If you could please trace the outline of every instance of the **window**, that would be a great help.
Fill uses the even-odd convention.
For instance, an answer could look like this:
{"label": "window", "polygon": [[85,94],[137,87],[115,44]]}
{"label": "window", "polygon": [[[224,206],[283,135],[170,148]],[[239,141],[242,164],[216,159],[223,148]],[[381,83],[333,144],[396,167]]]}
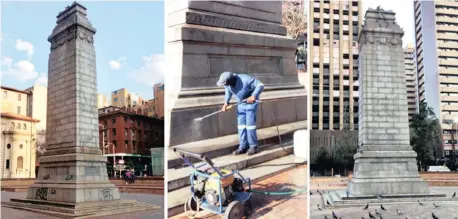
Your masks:
{"label": "window", "polygon": [[112,120],[113,125],[114,124],[116,123],[116,119],[114,117]]}
{"label": "window", "polygon": [[17,108],[17,114],[21,114],[21,107],[19,105]]}
{"label": "window", "polygon": [[116,136],[116,128],[112,128],[112,135],[115,136]]}
{"label": "window", "polygon": [[15,128],[15,123],[13,122],[11,122],[11,129],[14,130]]}
{"label": "window", "polygon": [[3,96],[5,98],[7,98],[7,91],[4,91]]}
{"label": "window", "polygon": [[[117,143],[115,139],[112,143],[113,143],[114,147],[118,148],[117,147]],[[114,153],[114,152],[113,151],[113,153]]]}
{"label": "window", "polygon": [[133,129],[131,129],[131,135],[132,139],[135,139],[135,130]]}
{"label": "window", "polygon": [[115,103],[116,102],[118,101],[118,98],[115,98],[113,99]]}
{"label": "window", "polygon": [[21,94],[18,94],[18,101],[21,101]]}
{"label": "window", "polygon": [[124,116],[124,121],[127,122],[127,116]]}
{"label": "window", "polygon": [[135,141],[132,141],[132,144],[133,150],[137,150],[136,149]]}
{"label": "window", "polygon": [[104,124],[106,128],[107,125],[107,120],[104,120]]}
{"label": "window", "polygon": [[19,122],[16,127],[18,129],[22,128],[21,127],[21,124]]}
{"label": "window", "polygon": [[125,148],[128,148],[128,140],[125,140]]}
{"label": "window", "polygon": [[17,169],[23,169],[23,157],[21,156],[20,155],[17,159]]}
{"label": "window", "polygon": [[145,131],[144,136],[144,138],[147,139],[147,135]]}
{"label": "window", "polygon": [[6,169],[9,169],[10,167],[10,161],[8,158],[6,161]]}
{"label": "window", "polygon": [[7,144],[7,149],[10,149],[11,148],[11,144]]}
{"label": "window", "polygon": [[22,149],[23,148],[23,144],[20,144],[19,148]]}
{"label": "window", "polygon": [[140,126],[140,120],[137,120],[137,125]]}
{"label": "window", "polygon": [[127,128],[123,129],[125,130],[125,136],[129,135],[128,134],[128,129]]}
{"label": "window", "polygon": [[26,130],[27,129],[27,125],[25,124],[23,124],[23,129]]}

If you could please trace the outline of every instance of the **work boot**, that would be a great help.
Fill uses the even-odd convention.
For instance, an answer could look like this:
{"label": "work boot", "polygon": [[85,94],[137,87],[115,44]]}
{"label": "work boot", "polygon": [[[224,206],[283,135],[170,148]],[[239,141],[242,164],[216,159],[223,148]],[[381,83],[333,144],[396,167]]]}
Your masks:
{"label": "work boot", "polygon": [[247,153],[247,155],[252,155],[257,153],[258,151],[257,147],[253,147],[249,149]]}
{"label": "work boot", "polygon": [[238,155],[244,153],[246,152],[243,150],[238,149],[234,151],[233,153],[234,155]]}

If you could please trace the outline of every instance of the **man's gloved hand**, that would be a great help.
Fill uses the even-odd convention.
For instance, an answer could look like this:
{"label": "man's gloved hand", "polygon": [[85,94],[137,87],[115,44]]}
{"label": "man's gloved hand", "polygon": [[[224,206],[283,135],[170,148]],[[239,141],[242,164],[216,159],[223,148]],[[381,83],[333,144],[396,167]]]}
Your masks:
{"label": "man's gloved hand", "polygon": [[224,104],[221,110],[224,112],[225,112],[228,105],[229,104]]}
{"label": "man's gloved hand", "polygon": [[251,104],[255,102],[256,100],[255,96],[251,96],[247,99],[247,103]]}

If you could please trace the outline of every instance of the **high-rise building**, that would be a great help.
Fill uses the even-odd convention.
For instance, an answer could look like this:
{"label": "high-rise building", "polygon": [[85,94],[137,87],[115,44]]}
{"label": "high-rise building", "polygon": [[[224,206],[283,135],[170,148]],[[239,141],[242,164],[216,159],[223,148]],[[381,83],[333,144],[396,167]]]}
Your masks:
{"label": "high-rise building", "polygon": [[108,106],[108,103],[106,95],[102,94],[98,94],[97,97],[97,105],[98,109],[103,108]]}
{"label": "high-rise building", "polygon": [[124,108],[128,108],[143,104],[144,104],[145,101],[139,96],[135,94],[131,93],[129,93],[127,89],[124,88],[111,92],[111,105],[117,107]]}
{"label": "high-rise building", "polygon": [[411,122],[413,116],[416,112],[417,106],[416,82],[416,78],[414,60],[414,48],[412,44],[409,44],[405,47],[404,52],[405,67],[407,94],[408,108],[409,122]]}
{"label": "high-rise building", "polygon": [[330,1],[316,0],[309,2],[308,7],[309,12],[307,41],[308,53],[308,63],[309,85],[307,85],[309,102],[308,113],[308,124],[312,129],[327,130],[338,130],[344,128],[344,117],[349,116],[350,129],[358,129],[358,101],[359,97],[358,72],[358,36],[362,21],[362,9],[361,0],[341,1]]}
{"label": "high-rise building", "polygon": [[426,102],[429,106],[433,108],[436,115],[440,120],[443,133],[443,148],[445,157],[451,157],[453,148],[457,142],[455,137],[452,133],[456,132],[458,119],[458,2],[454,1],[413,1],[416,41],[416,69],[418,80],[418,98],[420,102]]}
{"label": "high-rise building", "polygon": [[164,118],[164,85],[163,83],[159,83],[154,85],[154,97],[155,111],[158,118]]}

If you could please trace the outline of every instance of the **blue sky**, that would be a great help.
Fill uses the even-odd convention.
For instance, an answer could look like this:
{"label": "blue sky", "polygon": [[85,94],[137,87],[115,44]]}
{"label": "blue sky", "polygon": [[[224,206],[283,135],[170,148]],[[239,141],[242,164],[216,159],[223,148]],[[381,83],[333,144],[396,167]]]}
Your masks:
{"label": "blue sky", "polygon": [[[163,1],[144,2],[122,2],[116,1],[112,2],[102,1],[98,2],[80,1],[87,9],[88,17],[92,24],[97,30],[95,39],[98,85],[98,92],[109,96],[110,92],[126,87],[131,93],[137,93],[144,98],[148,99],[153,97],[153,83],[163,82],[164,24],[164,6]],[[1,85],[22,89],[32,86],[34,82],[45,84],[47,79],[48,58],[50,50],[50,43],[46,40],[55,26],[57,14],[73,3],[73,1],[35,2],[1,2]]]}

